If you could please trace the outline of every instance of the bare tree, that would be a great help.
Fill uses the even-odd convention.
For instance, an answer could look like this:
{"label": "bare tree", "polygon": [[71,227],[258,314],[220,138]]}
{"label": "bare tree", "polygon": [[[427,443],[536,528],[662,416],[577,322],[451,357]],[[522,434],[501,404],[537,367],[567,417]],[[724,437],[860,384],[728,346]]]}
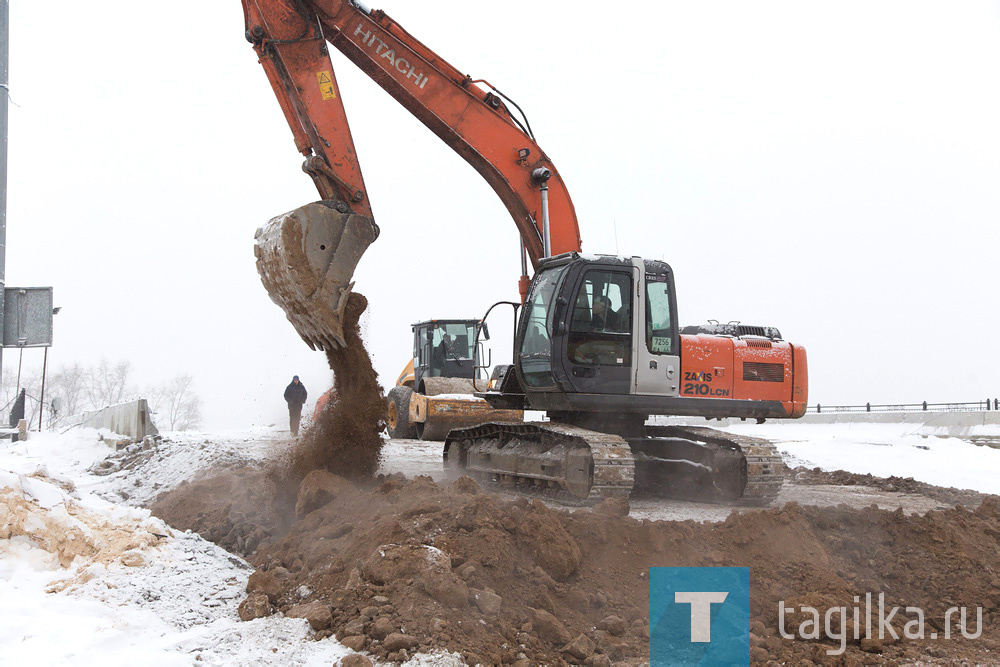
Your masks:
{"label": "bare tree", "polygon": [[129,395],[133,393],[128,386],[128,380],[131,369],[130,361],[122,361],[112,364],[103,359],[98,366],[89,369],[88,380],[85,386],[88,400],[93,408],[99,408],[120,403]]}
{"label": "bare tree", "polygon": [[148,392],[152,409],[161,426],[169,430],[190,430],[195,428],[201,423],[201,400],[194,392],[192,388],[193,379],[192,375],[178,375],[171,380]]}
{"label": "bare tree", "polygon": [[5,366],[0,383],[0,399],[2,399],[2,405],[6,406],[13,401],[18,391],[18,387],[16,387],[17,379],[17,374],[16,369],[6,368]]}
{"label": "bare tree", "polygon": [[62,367],[49,378],[46,390],[46,395],[54,398],[58,396],[62,399],[62,406],[60,413],[65,416],[78,414],[87,408],[87,399],[89,379],[91,370],[83,367],[78,363]]}

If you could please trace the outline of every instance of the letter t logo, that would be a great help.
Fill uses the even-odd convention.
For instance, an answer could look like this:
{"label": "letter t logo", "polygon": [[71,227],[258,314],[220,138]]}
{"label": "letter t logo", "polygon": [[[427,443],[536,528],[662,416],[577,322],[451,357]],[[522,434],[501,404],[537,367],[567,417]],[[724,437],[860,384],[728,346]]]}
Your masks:
{"label": "letter t logo", "polygon": [[674,602],[691,605],[691,643],[706,643],[711,641],[711,603],[723,603],[728,596],[728,592],[675,592]]}

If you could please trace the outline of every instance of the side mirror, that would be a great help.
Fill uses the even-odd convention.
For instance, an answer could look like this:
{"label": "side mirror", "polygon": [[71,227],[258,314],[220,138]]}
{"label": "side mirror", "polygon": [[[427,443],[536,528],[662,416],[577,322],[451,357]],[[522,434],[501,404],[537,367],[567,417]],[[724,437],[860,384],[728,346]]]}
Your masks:
{"label": "side mirror", "polygon": [[481,335],[484,340],[489,340],[490,338],[489,330],[485,321],[481,325]]}

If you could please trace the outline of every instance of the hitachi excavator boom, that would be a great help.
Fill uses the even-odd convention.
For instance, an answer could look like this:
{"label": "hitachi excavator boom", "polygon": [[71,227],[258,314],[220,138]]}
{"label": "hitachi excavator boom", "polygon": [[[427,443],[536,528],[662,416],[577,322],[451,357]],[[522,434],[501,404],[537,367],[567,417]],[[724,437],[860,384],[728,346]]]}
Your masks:
{"label": "hitachi excavator boom", "polygon": [[[343,344],[342,315],[357,262],[378,233],[327,45],[333,45],[472,166],[489,183],[509,211],[519,231],[527,259],[533,265],[548,254],[579,250],[581,243],[573,204],[558,171],[534,140],[526,119],[510,113],[509,99],[485,81],[474,81],[417,40],[385,13],[348,0],[243,0],[246,33],[269,79],[293,135],[297,149],[306,157],[302,168],[313,179],[322,201],[274,218],[258,232],[256,242],[257,266],[266,289],[310,347],[321,348]],[[528,278],[521,276],[522,295],[527,288]]]}

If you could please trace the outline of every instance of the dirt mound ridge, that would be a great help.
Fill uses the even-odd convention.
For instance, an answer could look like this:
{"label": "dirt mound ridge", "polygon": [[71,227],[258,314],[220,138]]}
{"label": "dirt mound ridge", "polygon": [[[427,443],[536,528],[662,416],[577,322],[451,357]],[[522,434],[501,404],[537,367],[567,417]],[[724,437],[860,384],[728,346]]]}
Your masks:
{"label": "dirt mound ridge", "polygon": [[[309,619],[321,638],[333,634],[350,646],[388,660],[403,660],[417,651],[444,649],[461,653],[470,663],[496,664],[517,662],[608,664],[648,660],[648,568],[655,566],[750,566],[759,587],[754,657],[800,664],[806,661],[865,663],[922,659],[992,661],[1000,647],[995,630],[1000,602],[1000,500],[989,496],[975,512],[960,507],[916,517],[874,509],[786,507],[735,514],[722,524],[639,521],[622,515],[628,509],[609,503],[587,510],[567,512],[532,501],[487,495],[468,477],[443,488],[427,478],[388,480],[369,490],[338,480],[313,480],[308,510],[319,496],[327,503],[300,517],[283,537],[266,537],[250,559],[260,572],[250,589],[263,614],[276,610]],[[853,595],[885,593],[887,605],[921,606],[932,624],[949,606],[984,606],[983,635],[979,640],[902,641],[864,645],[852,641],[843,660],[825,655],[832,643],[784,640],[778,636],[777,601],[825,608],[852,605]]]}
{"label": "dirt mound ridge", "polygon": [[952,505],[962,504],[968,507],[976,507],[989,495],[972,490],[949,487],[941,487],[918,481],[910,477],[904,478],[893,476],[886,478],[877,477],[870,474],[859,474],[841,470],[833,471],[824,471],[819,468],[808,468],[800,466],[792,469],[786,468],[786,478],[793,483],[815,485],[862,486],[867,486],[890,492],[898,492],[918,494]]}

